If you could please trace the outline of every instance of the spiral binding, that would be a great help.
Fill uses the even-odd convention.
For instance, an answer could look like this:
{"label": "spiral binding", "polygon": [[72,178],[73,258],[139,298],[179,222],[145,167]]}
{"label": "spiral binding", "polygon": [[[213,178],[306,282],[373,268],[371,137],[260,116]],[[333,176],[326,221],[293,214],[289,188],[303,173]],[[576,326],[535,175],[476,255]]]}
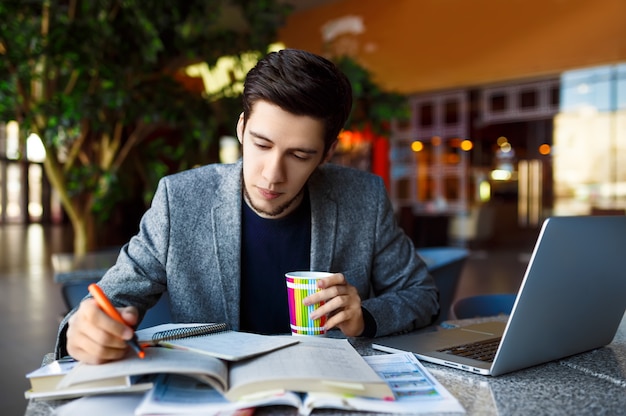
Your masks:
{"label": "spiral binding", "polygon": [[199,336],[216,334],[218,333],[227,331],[228,327],[226,323],[217,323],[215,324],[211,324],[192,327],[182,327],[158,332],[153,334],[152,341],[156,342],[186,338]]}

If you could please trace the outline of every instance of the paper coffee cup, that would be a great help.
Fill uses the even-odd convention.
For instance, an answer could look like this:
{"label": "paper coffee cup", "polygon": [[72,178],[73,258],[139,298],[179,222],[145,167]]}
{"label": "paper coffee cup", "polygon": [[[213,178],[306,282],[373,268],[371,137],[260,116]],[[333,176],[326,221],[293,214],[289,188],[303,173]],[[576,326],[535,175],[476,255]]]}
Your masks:
{"label": "paper coffee cup", "polygon": [[326,317],[325,315],[315,320],[310,319],[310,314],[316,309],[324,303],[324,302],[307,306],[303,304],[303,299],[312,294],[318,291],[317,284],[318,280],[332,275],[332,273],[325,272],[305,271],[290,272],[285,274],[287,287],[290,319],[290,324],[292,335],[300,335],[325,336],[326,332],[325,326],[326,322]]}

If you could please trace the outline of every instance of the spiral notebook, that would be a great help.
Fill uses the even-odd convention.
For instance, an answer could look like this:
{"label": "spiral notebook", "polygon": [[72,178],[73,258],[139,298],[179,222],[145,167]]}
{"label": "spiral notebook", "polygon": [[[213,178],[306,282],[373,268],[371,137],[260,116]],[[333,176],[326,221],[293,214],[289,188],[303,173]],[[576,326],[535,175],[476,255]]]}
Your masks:
{"label": "spiral notebook", "polygon": [[196,323],[194,324],[164,324],[136,331],[139,342],[143,347],[157,346],[182,350],[205,354],[228,361],[237,361],[259,355],[297,343],[298,339],[291,337],[263,335],[230,330],[225,323],[210,323],[204,324]]}

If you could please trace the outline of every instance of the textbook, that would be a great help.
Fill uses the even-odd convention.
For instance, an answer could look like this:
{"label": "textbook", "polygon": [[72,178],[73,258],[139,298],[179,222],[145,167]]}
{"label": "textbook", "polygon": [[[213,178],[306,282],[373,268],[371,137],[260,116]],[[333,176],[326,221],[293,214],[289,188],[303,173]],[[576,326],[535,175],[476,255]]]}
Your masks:
{"label": "textbook", "polygon": [[[144,348],[146,355],[142,360],[130,351],[123,360],[97,365],[80,363],[69,372],[59,384],[59,388],[67,388],[77,384],[121,376],[155,374],[176,374],[194,378],[212,387],[230,401],[249,400],[286,391],[334,393],[344,395],[353,395],[393,400],[393,393],[388,385],[365,361],[346,339],[338,339],[311,337],[298,337],[298,343],[244,360],[234,361],[226,361],[206,354],[202,354],[176,349],[153,347]],[[283,338],[291,339],[293,336],[274,336],[278,339]]]}
{"label": "textbook", "polygon": [[137,331],[136,335],[139,343],[142,347],[159,346],[206,354],[228,361],[238,361],[291,345],[297,343],[298,339],[294,337],[279,337],[229,330],[225,323],[215,323],[199,324],[163,324]]}
{"label": "textbook", "polygon": [[127,375],[105,378],[89,382],[76,384],[68,387],[62,388],[58,387],[59,382],[79,363],[72,359],[63,359],[54,361],[27,374],[26,377],[30,382],[31,388],[25,392],[26,399],[57,399],[78,397],[87,395],[120,392],[132,392],[149,390],[152,386],[152,382],[141,383],[135,382],[134,378]]}
{"label": "textbook", "polygon": [[382,413],[407,414],[438,413],[436,414],[466,413],[461,405],[419,362],[413,354],[406,353],[365,356],[365,360],[388,384],[396,397],[394,401],[384,400],[331,393],[311,393],[277,392],[272,395],[234,402],[230,402],[208,385],[198,383],[192,379],[171,374],[161,375],[154,382],[155,386],[144,397],[134,411],[136,416],[179,415],[195,415],[230,414],[267,406],[288,406],[296,408],[299,414],[307,415],[316,409],[333,409]]}

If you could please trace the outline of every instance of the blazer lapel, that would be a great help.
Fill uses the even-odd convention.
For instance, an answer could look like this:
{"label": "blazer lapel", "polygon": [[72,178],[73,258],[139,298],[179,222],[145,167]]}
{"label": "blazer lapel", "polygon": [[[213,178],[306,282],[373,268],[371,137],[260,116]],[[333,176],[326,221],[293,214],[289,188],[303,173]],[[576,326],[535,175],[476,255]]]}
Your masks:
{"label": "blazer lapel", "polygon": [[318,169],[310,178],[308,182],[308,186],[311,204],[311,255],[310,264],[311,270],[326,271],[330,271],[332,266],[332,260],[334,256],[335,245],[327,243],[336,241],[338,210],[337,204],[328,188],[328,185],[323,183],[323,173]]}
{"label": "blazer lapel", "polygon": [[241,270],[240,266],[241,246],[241,203],[242,199],[241,180],[241,165],[240,163],[230,172],[231,174],[223,179],[223,185],[220,191],[222,200],[214,206],[211,212],[211,220],[215,232],[213,236],[213,246],[218,259],[219,275],[223,289],[227,320],[238,329],[240,308],[240,280]]}

